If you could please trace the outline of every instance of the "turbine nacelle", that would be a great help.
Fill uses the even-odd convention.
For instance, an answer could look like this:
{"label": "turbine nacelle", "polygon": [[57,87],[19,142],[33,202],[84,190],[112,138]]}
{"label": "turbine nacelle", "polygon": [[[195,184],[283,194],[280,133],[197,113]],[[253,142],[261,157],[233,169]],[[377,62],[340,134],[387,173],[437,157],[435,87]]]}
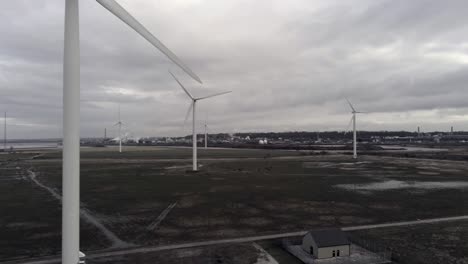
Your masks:
{"label": "turbine nacelle", "polygon": [[196,102],[200,100],[208,99],[209,98],[218,96],[230,93],[233,91],[227,91],[213,94],[205,96],[199,97],[194,97],[185,87],[171,71],[170,70],[168,71],[170,74],[183,90],[191,100],[192,101],[189,106],[184,120],[184,126],[185,128],[185,124],[190,114],[193,110],[193,108]]}
{"label": "turbine nacelle", "polygon": [[195,102],[201,100],[213,97],[218,96],[229,93],[233,92],[232,91],[228,91],[217,93],[210,95],[199,97],[194,97],[184,86],[173,73],[170,70],[168,71],[175,80],[187,95],[191,100]]}

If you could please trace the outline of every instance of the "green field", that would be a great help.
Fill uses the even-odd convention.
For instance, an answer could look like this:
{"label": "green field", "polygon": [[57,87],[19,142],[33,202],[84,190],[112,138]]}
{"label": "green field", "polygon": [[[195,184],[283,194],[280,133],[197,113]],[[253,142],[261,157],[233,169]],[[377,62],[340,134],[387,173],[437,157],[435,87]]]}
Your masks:
{"label": "green field", "polygon": [[[81,167],[81,205],[118,238],[132,246],[155,245],[306,230],[322,227],[335,227],[468,214],[468,206],[454,202],[468,199],[468,188],[450,187],[430,187],[435,183],[468,182],[467,174],[468,165],[463,162],[411,159],[404,159],[364,156],[355,162],[349,156],[331,155],[309,155],[305,152],[262,150],[200,149],[200,162],[202,166],[198,174],[188,171],[191,167],[191,148],[180,148],[130,147],[119,153],[113,148],[83,148]],[[26,170],[33,170],[40,182],[56,190],[61,190],[61,154],[56,151],[23,154],[20,159],[4,161],[6,169],[2,170],[1,192],[0,197],[2,204],[0,221],[3,234],[0,238],[0,248],[10,248],[0,253],[0,260],[57,254],[60,249],[60,202],[43,189],[37,186],[28,178]],[[81,247],[85,252],[109,248],[113,243],[97,228],[82,218]],[[390,181],[405,182],[405,184],[428,183],[429,187],[418,187],[375,190],[364,190],[363,186],[370,183],[380,183]],[[168,206],[177,203],[156,229],[148,229]],[[350,188],[339,188],[344,184]]]}

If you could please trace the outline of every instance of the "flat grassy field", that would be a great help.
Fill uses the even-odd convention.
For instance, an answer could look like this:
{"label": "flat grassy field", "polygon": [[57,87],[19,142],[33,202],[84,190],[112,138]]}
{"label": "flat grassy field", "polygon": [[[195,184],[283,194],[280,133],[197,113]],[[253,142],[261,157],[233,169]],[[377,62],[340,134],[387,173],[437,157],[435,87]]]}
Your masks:
{"label": "flat grassy field", "polygon": [[[188,147],[163,147],[141,146],[124,146],[122,154],[118,152],[118,147],[114,146],[100,148],[86,147],[81,147],[81,158],[85,160],[88,159],[163,159],[167,160],[174,159],[187,159],[192,157],[192,149]],[[302,151],[286,150],[273,150],[251,149],[214,148],[205,149],[198,147],[198,158],[254,158],[276,156],[292,156],[301,155]],[[36,159],[61,159],[62,155],[61,150],[58,149],[54,150],[49,150],[44,154]]]}
{"label": "flat grassy field", "polygon": [[[60,253],[61,235],[61,203],[30,180],[22,167],[25,164],[17,161],[9,160],[0,162],[0,228],[1,232],[0,239],[0,261],[12,259],[17,259],[55,255]],[[98,249],[109,246],[109,243],[96,227],[86,222],[81,222],[81,239],[82,243],[88,245],[89,249]],[[25,154],[22,159],[27,157]],[[18,160],[16,156],[14,160]]]}
{"label": "flat grassy field", "polygon": [[169,250],[157,252],[150,252],[142,254],[132,254],[123,256],[105,257],[88,260],[86,263],[93,264],[110,263],[117,264],[140,263],[153,263],[176,264],[209,264],[214,263],[235,264],[239,263],[246,264],[255,264],[261,257],[258,250],[250,243],[243,243],[239,244],[231,244],[217,245],[209,247],[198,247],[186,249]]}
{"label": "flat grassy field", "polygon": [[[156,245],[306,230],[322,227],[335,227],[468,214],[468,206],[455,201],[464,201],[468,199],[468,164],[463,162],[363,156],[356,162],[348,156],[338,155],[310,155],[306,152],[265,150],[225,149],[199,149],[201,169],[198,173],[188,171],[191,167],[191,148],[128,147],[120,154],[114,148],[83,148],[81,167],[81,206],[117,238],[128,246]],[[27,170],[34,171],[37,181],[61,193],[61,154],[57,151],[48,151],[43,153],[30,153],[20,160],[4,162],[16,170],[5,170],[2,179],[17,175],[14,180],[1,180],[3,211],[0,220],[2,230],[9,235],[0,237],[0,247],[15,241],[13,249],[0,254],[0,260],[52,254],[57,254],[60,248],[60,202],[28,178]],[[84,251],[89,251],[108,248],[116,244],[112,237],[106,236],[102,230],[82,218],[81,246]],[[170,205],[174,206],[158,224],[158,217]],[[23,235],[26,231],[38,239]],[[19,223],[31,223],[27,228]],[[40,227],[47,222],[48,228]]]}
{"label": "flat grassy field", "polygon": [[464,221],[459,222],[428,224],[415,226],[386,228],[369,230],[354,231],[351,235],[368,241],[371,243],[376,243],[389,249],[393,252],[393,259],[401,264],[415,264],[438,263],[442,264],[451,263],[468,263],[468,248],[466,244],[468,240],[468,222]]}

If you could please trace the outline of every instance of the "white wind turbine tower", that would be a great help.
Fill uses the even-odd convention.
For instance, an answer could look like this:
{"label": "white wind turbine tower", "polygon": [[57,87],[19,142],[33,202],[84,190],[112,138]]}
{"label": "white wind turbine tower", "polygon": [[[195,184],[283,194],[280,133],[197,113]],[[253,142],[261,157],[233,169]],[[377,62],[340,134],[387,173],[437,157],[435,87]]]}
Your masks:
{"label": "white wind turbine tower", "polygon": [[207,149],[207,142],[208,138],[207,129],[208,129],[207,125],[207,121],[205,118],[204,130],[205,128],[205,137],[204,141],[205,145],[205,149]]}
{"label": "white wind turbine tower", "polygon": [[356,159],[357,157],[357,143],[356,126],[356,114],[361,113],[366,113],[364,112],[360,112],[355,110],[355,109],[349,100],[346,98],[347,101],[352,111],[352,116],[351,120],[353,123],[353,158]]}
{"label": "white wind turbine tower", "polygon": [[[79,0],[65,0],[64,36],[63,85],[63,150],[62,191],[63,195],[62,204],[62,264],[75,264],[79,262],[79,227],[80,209],[79,205],[80,161],[80,137],[79,133],[80,127],[80,51],[79,28]],[[172,52],[124,9],[113,0],[96,0],[103,6],[127,24],[142,36],[194,79],[201,83],[200,78],[196,75]]]}
{"label": "white wind turbine tower", "polygon": [[118,126],[119,145],[119,151],[121,154],[122,150],[122,137],[121,128],[123,124],[121,120],[120,110],[120,106],[119,104],[118,111],[118,122],[114,124],[114,126]]}
{"label": "white wind turbine tower", "polygon": [[172,72],[168,71],[192,101],[187,112],[184,123],[187,119],[190,113],[191,110],[193,114],[192,121],[192,129],[193,161],[193,171],[197,171],[198,168],[197,163],[197,143],[196,122],[196,105],[197,101],[213,97],[218,96],[229,93],[232,91],[227,91],[210,95],[201,97],[193,97],[188,91],[181,83]]}
{"label": "white wind turbine tower", "polygon": [[7,112],[5,112],[4,115],[4,152],[6,152],[7,146]]}
{"label": "white wind turbine tower", "polygon": [[208,147],[207,140],[208,142],[208,132],[207,119],[207,115],[205,116],[204,129],[204,148],[207,149]]}

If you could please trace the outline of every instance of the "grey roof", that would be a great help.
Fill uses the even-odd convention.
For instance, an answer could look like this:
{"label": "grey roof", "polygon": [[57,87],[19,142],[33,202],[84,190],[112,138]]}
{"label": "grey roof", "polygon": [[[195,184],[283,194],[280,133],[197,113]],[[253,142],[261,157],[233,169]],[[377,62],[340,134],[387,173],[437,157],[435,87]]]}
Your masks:
{"label": "grey roof", "polygon": [[328,229],[326,230],[317,230],[311,231],[309,232],[314,240],[318,247],[326,247],[342,245],[349,245],[350,243],[347,237],[346,233],[338,229]]}

